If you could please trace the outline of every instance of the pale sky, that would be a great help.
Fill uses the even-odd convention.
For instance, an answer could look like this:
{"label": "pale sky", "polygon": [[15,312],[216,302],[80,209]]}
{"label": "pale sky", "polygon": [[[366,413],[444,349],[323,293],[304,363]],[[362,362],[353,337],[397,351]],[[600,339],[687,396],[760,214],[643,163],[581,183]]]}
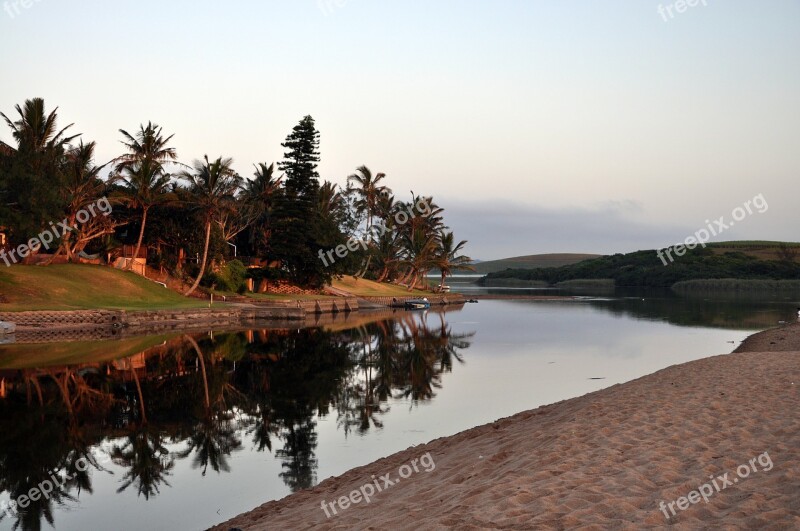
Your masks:
{"label": "pale sky", "polygon": [[[471,240],[467,254],[482,259],[546,252],[624,252],[674,244],[761,193],[770,209],[750,215],[717,239],[800,239],[800,2],[793,0],[703,0],[679,14],[671,2],[644,0],[413,0],[131,1],[34,0],[28,9],[7,1],[0,17],[0,110],[11,116],[14,106],[39,95],[87,140],[97,140],[101,163],[119,154],[119,128],[132,130],[151,119],[172,134],[181,159],[187,163],[204,155],[234,157],[237,170],[249,177],[253,163],[281,159],[281,142],[304,114],[314,115],[321,134],[321,177],[342,184],[359,164],[388,174],[388,183],[402,199],[411,191],[433,195],[448,211],[447,219],[459,238]],[[8,128],[1,126],[0,139],[12,143]]]}

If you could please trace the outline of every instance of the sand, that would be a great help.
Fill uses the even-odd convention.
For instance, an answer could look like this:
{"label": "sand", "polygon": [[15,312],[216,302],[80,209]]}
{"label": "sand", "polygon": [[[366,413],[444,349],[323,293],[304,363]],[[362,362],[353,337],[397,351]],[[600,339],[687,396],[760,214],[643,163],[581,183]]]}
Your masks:
{"label": "sand", "polygon": [[[800,529],[800,347],[792,351],[779,351],[786,344],[800,345],[800,327],[795,325],[754,337],[735,353],[675,366],[625,384],[521,414],[410,449],[323,482],[314,488],[265,505],[215,528],[220,530],[315,529],[642,529],[672,526],[676,529]],[[388,473],[394,482],[402,466],[429,453],[436,467],[428,473],[418,460],[417,471],[402,469],[409,477],[375,495],[368,505],[362,499],[356,504],[327,517],[320,503],[336,500]],[[697,491],[700,487],[706,495],[707,504]],[[752,352],[753,347],[774,352]]]}

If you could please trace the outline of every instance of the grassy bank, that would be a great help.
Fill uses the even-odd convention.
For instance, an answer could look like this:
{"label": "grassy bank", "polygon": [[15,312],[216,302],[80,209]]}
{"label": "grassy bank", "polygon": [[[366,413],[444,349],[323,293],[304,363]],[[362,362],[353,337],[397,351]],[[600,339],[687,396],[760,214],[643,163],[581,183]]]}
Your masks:
{"label": "grassy bank", "polygon": [[409,291],[405,288],[392,284],[380,283],[364,279],[360,279],[350,276],[345,276],[340,279],[334,279],[332,287],[339,290],[345,291],[357,297],[397,297],[420,296],[430,295],[430,293],[416,290]]}
{"label": "grassy bank", "polygon": [[132,273],[100,266],[68,264],[47,266],[14,266],[0,269],[0,311],[10,312],[51,310],[55,311],[95,309],[138,310],[149,310],[204,307],[208,303],[195,299],[188,299],[173,291]]}
{"label": "grassy bank", "polygon": [[[85,310],[92,309],[127,310],[187,309],[205,307],[208,303],[202,300],[188,299],[175,292],[135,274],[101,266],[69,264],[46,266],[16,266],[0,269],[0,312]],[[423,296],[430,293],[415,290],[410,292],[400,286],[346,276],[333,282],[333,287],[359,297],[394,297]],[[255,300],[306,300],[332,298],[332,296],[316,295],[247,294]]]}

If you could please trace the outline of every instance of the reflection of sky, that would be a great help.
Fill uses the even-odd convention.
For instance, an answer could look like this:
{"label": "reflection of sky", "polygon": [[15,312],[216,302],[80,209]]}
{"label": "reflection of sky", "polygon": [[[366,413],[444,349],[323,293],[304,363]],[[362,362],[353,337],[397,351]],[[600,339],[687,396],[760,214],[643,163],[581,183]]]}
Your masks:
{"label": "reflection of sky", "polygon": [[[386,426],[380,432],[373,429],[363,437],[353,433],[347,438],[338,426],[335,407],[326,418],[317,419],[318,445],[315,453],[320,465],[316,475],[319,481],[413,446],[526,410],[581,395],[649,374],[668,366],[731,351],[749,332],[695,327],[679,327],[668,323],[615,314],[586,302],[484,301],[445,316],[454,333],[474,333],[471,347],[462,352],[464,364],[454,361],[453,373],[442,376],[442,387],[431,402],[414,405],[405,400],[390,400],[388,413],[377,418]],[[210,470],[205,477],[191,467],[192,459],[177,460],[168,480],[172,487],[162,486],[161,494],[147,501],[137,497],[134,485],[120,495],[115,493],[124,472],[113,464],[105,464],[115,475],[94,472],[94,495],[80,494],[80,505],[68,512],[56,511],[57,530],[85,530],[88,516],[96,529],[198,529],[223,521],[268,501],[290,494],[280,477],[281,462],[270,452],[255,453],[250,435],[241,434],[243,448],[227,458],[232,472],[218,474]],[[427,320],[432,329],[439,326],[439,316],[430,313]],[[169,446],[172,452],[186,448],[183,443]],[[0,530],[10,529],[11,521],[3,520]],[[273,439],[273,452],[284,443]]]}

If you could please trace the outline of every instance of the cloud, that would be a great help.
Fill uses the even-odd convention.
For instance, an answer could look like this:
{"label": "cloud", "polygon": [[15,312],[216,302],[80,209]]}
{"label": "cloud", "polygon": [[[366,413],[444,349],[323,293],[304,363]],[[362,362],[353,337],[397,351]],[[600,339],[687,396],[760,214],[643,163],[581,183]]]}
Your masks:
{"label": "cloud", "polygon": [[636,219],[643,210],[641,205],[632,201],[609,201],[595,207],[585,208],[575,207],[555,210],[539,206],[529,206],[514,202],[497,201],[480,203],[443,200],[439,203],[446,207],[445,219],[458,238],[468,240],[467,253],[474,258],[485,260],[532,254],[568,252],[608,254],[667,246],[666,242],[678,241],[681,235],[691,234],[695,230],[688,227],[652,225]]}

